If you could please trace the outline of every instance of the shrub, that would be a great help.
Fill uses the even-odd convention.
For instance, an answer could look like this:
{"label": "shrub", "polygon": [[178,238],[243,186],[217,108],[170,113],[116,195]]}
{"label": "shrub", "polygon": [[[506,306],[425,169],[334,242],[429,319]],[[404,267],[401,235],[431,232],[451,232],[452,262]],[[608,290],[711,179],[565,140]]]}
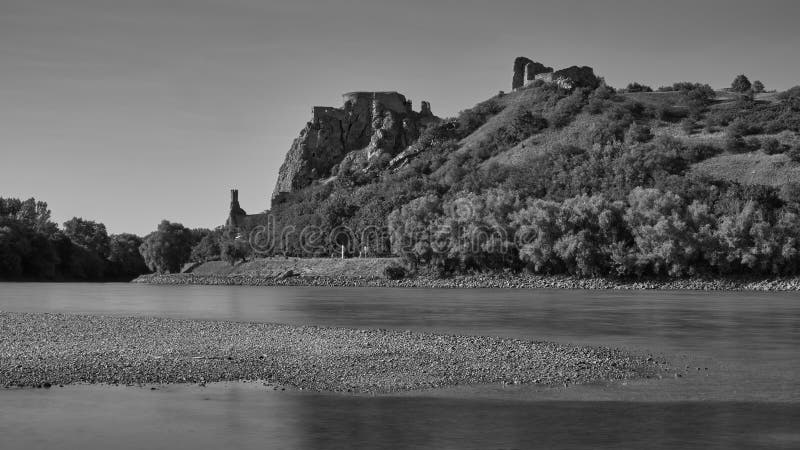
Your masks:
{"label": "shrub", "polygon": [[741,136],[729,135],[725,137],[724,146],[726,151],[730,153],[745,153],[754,150],[754,149],[750,147],[748,142]]}
{"label": "shrub", "polygon": [[731,137],[742,137],[750,135],[759,133],[760,131],[758,128],[752,125],[745,120],[740,118],[738,118],[731,123],[726,130],[726,134]]}
{"label": "shrub", "polygon": [[237,239],[232,241],[226,241],[221,247],[221,258],[232,266],[236,264],[239,260],[246,261],[246,259],[251,253],[251,249],[247,242],[242,240]]}
{"label": "shrub", "polygon": [[625,136],[626,142],[633,143],[644,143],[649,141],[653,139],[653,135],[651,131],[650,127],[637,123],[633,123],[629,128]]}
{"label": "shrub", "polygon": [[384,268],[383,274],[385,278],[392,280],[397,280],[402,279],[406,277],[407,273],[406,269],[402,266],[398,264],[391,264]]}
{"label": "shrub", "polygon": [[792,148],[785,152],[791,161],[798,162],[800,163],[800,145],[796,145],[792,147]]}
{"label": "shrub", "polygon": [[458,116],[458,120],[459,128],[465,131],[464,133],[469,134],[487,122],[487,120],[504,109],[495,99],[490,99],[474,106],[473,108],[461,111]]}
{"label": "shrub", "polygon": [[773,138],[766,138],[761,144],[761,148],[764,153],[768,155],[772,155],[776,154],[781,153],[785,150],[777,139]]}
{"label": "shrub", "polygon": [[629,83],[625,89],[625,92],[652,92],[653,90],[650,86],[644,85],[637,82],[631,82],[633,83]]}
{"label": "shrub", "polygon": [[762,93],[766,90],[764,85],[761,81],[757,80],[753,82],[752,87],[754,93]]}
{"label": "shrub", "polygon": [[580,90],[576,90],[573,94],[560,100],[548,118],[550,123],[556,128],[560,128],[568,125],[584,106],[584,99],[583,94]]}

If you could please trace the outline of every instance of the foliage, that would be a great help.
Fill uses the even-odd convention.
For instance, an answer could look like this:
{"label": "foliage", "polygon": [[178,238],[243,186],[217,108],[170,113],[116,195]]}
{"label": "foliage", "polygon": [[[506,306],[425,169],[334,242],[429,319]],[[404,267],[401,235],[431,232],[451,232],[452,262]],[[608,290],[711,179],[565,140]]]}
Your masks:
{"label": "foliage", "polygon": [[731,90],[735,92],[743,93],[749,91],[752,86],[750,81],[745,75],[741,74],[741,75],[736,76],[731,85]]}
{"label": "foliage", "polygon": [[12,198],[0,198],[0,279],[63,280],[98,280],[114,278],[130,278],[146,271],[138,254],[138,238],[132,235],[108,236],[104,224],[73,217],[65,223],[63,232],[51,219],[51,214],[46,203],[31,198],[24,201]]}
{"label": "foliage", "polygon": [[761,147],[762,151],[768,155],[772,155],[782,153],[787,149],[782,145],[778,139],[772,138],[767,138],[762,142]]}
{"label": "foliage", "polygon": [[228,262],[231,266],[235,265],[238,261],[245,261],[250,256],[251,252],[250,246],[246,241],[239,239],[229,240],[222,243],[221,248],[221,257],[223,261]]}
{"label": "foliage", "polygon": [[104,258],[108,257],[110,240],[104,224],[89,220],[74,217],[63,224],[64,230],[64,234],[74,243]]}
{"label": "foliage", "polygon": [[183,264],[188,261],[193,243],[191,231],[179,223],[174,223],[164,220],[158,226],[156,230],[145,237],[139,249],[149,269],[159,273],[178,273]]}
{"label": "foliage", "polygon": [[784,153],[789,157],[789,159],[794,162],[800,163],[800,145],[796,145],[791,148]]}
{"label": "foliage", "polygon": [[148,268],[139,250],[143,242],[142,238],[133,234],[124,233],[109,236],[109,254],[108,258],[109,266],[108,273],[117,278],[130,279],[147,272]]}
{"label": "foliage", "polygon": [[390,264],[385,267],[383,273],[384,277],[391,280],[397,280],[405,278],[407,276],[407,272],[405,268],[398,264]]}
{"label": "foliage", "polygon": [[752,88],[754,93],[762,93],[765,91],[765,87],[763,83],[759,80],[755,80],[752,84]]}
{"label": "foliage", "polygon": [[[751,135],[794,129],[800,124],[800,109],[793,109],[800,89],[782,94],[779,104],[759,101],[714,102],[715,92],[707,85],[683,82],[667,88],[672,94],[623,97],[604,85],[596,89],[567,91],[549,84],[535,83],[523,90],[489,100],[428,128],[409,152],[414,154],[408,162],[359,180],[344,177],[294,193],[288,201],[272,208],[276,230],[292,230],[276,239],[269,252],[297,256],[328,256],[344,245],[349,255],[366,246],[375,254],[401,256],[411,270],[432,270],[440,274],[489,270],[528,270],[541,273],[567,273],[579,276],[650,276],[682,277],[697,274],[798,274],[797,228],[792,221],[799,209],[791,186],[773,188],[712,179],[693,172],[692,166],[724,151],[774,150],[775,142]],[[653,135],[663,120],[686,119],[679,124],[688,133],[702,127],[716,130],[727,127],[723,143],[701,136],[673,138]],[[348,236],[338,232],[343,229],[355,231]],[[513,154],[512,163],[503,160]]]}
{"label": "foliage", "polygon": [[193,262],[201,262],[219,260],[221,259],[221,247],[220,245],[223,238],[222,233],[222,229],[218,228],[203,235],[199,240],[195,238],[197,242],[191,249],[189,260]]}
{"label": "foliage", "polygon": [[637,82],[633,82],[628,84],[626,88],[623,90],[626,92],[653,92],[653,89],[649,86],[641,84]]}

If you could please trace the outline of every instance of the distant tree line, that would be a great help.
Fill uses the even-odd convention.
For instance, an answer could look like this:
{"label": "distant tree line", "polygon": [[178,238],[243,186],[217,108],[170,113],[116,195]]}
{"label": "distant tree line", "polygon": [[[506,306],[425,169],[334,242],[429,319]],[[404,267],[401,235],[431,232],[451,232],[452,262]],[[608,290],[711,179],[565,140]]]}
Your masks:
{"label": "distant tree line", "polygon": [[43,280],[83,280],[92,281],[112,279],[129,279],[148,271],[139,252],[142,239],[134,234],[108,234],[104,224],[75,217],[65,222],[61,228],[51,221],[51,213],[46,202],[37,201],[33,198],[25,200],[0,197],[0,279],[13,280],[20,279]]}
{"label": "distant tree line", "polygon": [[143,238],[130,233],[108,234],[104,223],[75,217],[67,221],[60,227],[51,220],[51,212],[46,202],[31,199],[0,198],[0,280],[64,280],[87,281],[128,280],[149,271],[177,273],[186,262],[227,259],[233,262],[244,259],[248,254],[246,244],[225,236],[222,227],[215,230],[201,229],[188,229],[178,223],[162,221],[154,231]]}

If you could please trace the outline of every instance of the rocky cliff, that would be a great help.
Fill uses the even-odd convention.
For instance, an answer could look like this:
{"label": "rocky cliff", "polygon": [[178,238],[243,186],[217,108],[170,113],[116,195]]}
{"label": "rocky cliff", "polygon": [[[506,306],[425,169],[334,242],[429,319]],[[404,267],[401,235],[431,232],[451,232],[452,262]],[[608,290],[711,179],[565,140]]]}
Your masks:
{"label": "rocky cliff", "polygon": [[429,125],[439,119],[432,114],[429,103],[423,101],[419,112],[413,111],[411,102],[398,92],[351,92],[343,95],[344,104],[341,108],[327,107],[313,107],[312,118],[294,141],[279,172],[278,179],[273,195],[273,202],[280,199],[282,195],[302,189],[315,181],[335,175],[342,165],[362,167],[385,163],[416,141],[422,131]]}

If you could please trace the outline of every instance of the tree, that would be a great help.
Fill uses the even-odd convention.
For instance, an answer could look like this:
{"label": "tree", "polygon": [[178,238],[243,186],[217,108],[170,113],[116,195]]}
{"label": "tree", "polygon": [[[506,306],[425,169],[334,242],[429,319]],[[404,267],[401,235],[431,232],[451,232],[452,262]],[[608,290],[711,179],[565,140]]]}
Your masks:
{"label": "tree", "polygon": [[109,253],[109,238],[104,224],[76,217],[74,217],[63,224],[64,228],[64,234],[75,244],[95,253],[103,259],[107,258]]}
{"label": "tree", "polygon": [[148,268],[139,250],[143,242],[141,237],[131,234],[124,233],[110,236],[109,255],[108,260],[110,264],[111,274],[120,277],[134,277],[147,272]]}
{"label": "tree", "polygon": [[23,273],[23,257],[29,248],[29,243],[23,237],[16,226],[14,224],[0,219],[0,279],[15,279],[21,277]]}
{"label": "tree", "polygon": [[194,245],[191,251],[190,258],[191,262],[202,262],[215,260],[219,260],[221,257],[221,249],[220,245],[221,235],[221,231],[215,230],[202,237],[198,243]]}
{"label": "tree", "polygon": [[732,83],[731,88],[734,92],[744,93],[750,90],[752,86],[749,80],[745,75],[741,74],[736,77]]}
{"label": "tree", "polygon": [[752,83],[752,88],[755,94],[756,93],[762,93],[765,91],[765,87],[763,83],[759,80],[757,80]]}
{"label": "tree", "polygon": [[250,247],[246,241],[239,239],[224,242],[221,247],[221,256],[223,260],[227,262],[232,266],[236,264],[239,260],[246,261],[246,258],[250,255],[251,251]]}
{"label": "tree", "polygon": [[183,263],[188,262],[192,246],[192,232],[179,223],[172,223],[164,219],[158,226],[157,230],[145,237],[139,249],[144,261],[151,270],[161,273],[178,273]]}

